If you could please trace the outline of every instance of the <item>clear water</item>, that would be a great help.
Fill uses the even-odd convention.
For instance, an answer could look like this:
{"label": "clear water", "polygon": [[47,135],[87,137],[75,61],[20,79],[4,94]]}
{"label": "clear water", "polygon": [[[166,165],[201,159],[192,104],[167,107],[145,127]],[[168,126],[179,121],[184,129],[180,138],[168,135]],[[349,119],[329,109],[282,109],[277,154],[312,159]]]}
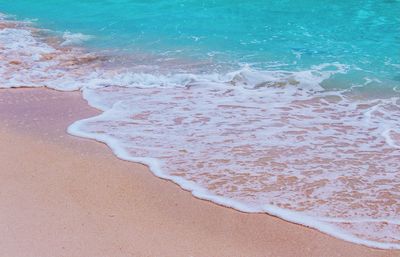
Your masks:
{"label": "clear water", "polygon": [[133,0],[98,1],[84,0],[37,1],[25,0],[0,0],[0,11],[16,15],[21,19],[35,19],[41,27],[63,32],[81,33],[95,36],[87,44],[91,46],[106,48],[115,48],[151,52],[173,56],[181,56],[202,59],[209,59],[232,63],[246,63],[260,68],[269,69],[302,70],[324,63],[338,63],[348,65],[351,72],[339,78],[340,83],[328,83],[332,87],[347,87],[369,83],[373,79],[379,79],[384,87],[398,86],[400,79],[399,69],[400,61],[400,0],[388,0],[318,1],[314,0],[258,1],[232,1],[216,0],[212,1],[180,0],[137,1]]}
{"label": "clear water", "polygon": [[162,1],[42,1],[0,1],[0,12],[12,14],[14,18],[0,16],[0,87],[43,86],[60,90],[81,90],[89,104],[103,111],[101,115],[76,122],[69,127],[69,133],[105,142],[119,158],[148,164],[155,175],[172,180],[198,197],[248,212],[266,212],[290,221],[306,225],[348,241],[375,247],[400,249],[400,14],[400,1]]}

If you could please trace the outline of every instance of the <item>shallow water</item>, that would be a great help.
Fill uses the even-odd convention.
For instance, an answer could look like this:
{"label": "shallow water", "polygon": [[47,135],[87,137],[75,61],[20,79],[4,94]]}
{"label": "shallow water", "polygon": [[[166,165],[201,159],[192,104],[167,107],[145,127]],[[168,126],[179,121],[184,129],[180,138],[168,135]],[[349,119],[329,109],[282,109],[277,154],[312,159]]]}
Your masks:
{"label": "shallow water", "polygon": [[399,84],[400,48],[400,1],[394,0],[361,0],[328,2],[311,0],[263,1],[234,1],[218,0],[212,1],[176,0],[138,1],[134,0],[100,1],[81,0],[77,1],[65,0],[56,1],[48,0],[35,1],[25,0],[0,0],[0,11],[16,15],[20,19],[31,19],[36,21],[39,26],[57,31],[68,38],[67,44],[86,42],[86,45],[106,49],[115,48],[139,52],[155,53],[167,58],[190,58],[215,61],[237,65],[250,64],[257,68],[294,71],[310,69],[314,65],[320,65],[324,63],[339,63],[349,66],[346,76],[337,76],[338,83],[325,83],[331,87],[348,87],[368,84],[392,87]]}
{"label": "shallow water", "polygon": [[[156,175],[172,180],[199,197],[247,212],[265,212],[312,227],[345,240],[381,248],[400,248],[400,101],[398,93],[399,51],[398,1],[356,1],[328,4],[315,1],[285,1],[265,3],[260,1],[252,3],[217,1],[202,3],[198,1],[155,1],[145,4],[134,1],[58,1],[58,5],[51,1],[0,1],[0,10],[18,14],[18,18],[39,18],[35,23],[15,21],[2,17],[0,29],[0,87],[43,86],[60,90],[81,90],[90,105],[104,111],[101,115],[73,123],[69,129],[70,133],[107,143],[119,158],[147,163]],[[38,26],[53,29],[49,31],[39,30]],[[65,12],[60,13],[61,3]]]}

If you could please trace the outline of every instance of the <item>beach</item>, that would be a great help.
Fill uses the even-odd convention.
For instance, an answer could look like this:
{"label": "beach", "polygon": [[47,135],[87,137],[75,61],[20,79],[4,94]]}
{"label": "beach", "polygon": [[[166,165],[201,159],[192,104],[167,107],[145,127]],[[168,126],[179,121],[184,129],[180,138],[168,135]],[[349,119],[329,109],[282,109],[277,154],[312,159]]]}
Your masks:
{"label": "beach", "polygon": [[400,256],[400,251],[374,249],[340,240],[306,227],[290,223],[269,215],[244,213],[196,198],[172,182],[158,178],[151,173],[146,166],[117,159],[104,144],[68,135],[65,131],[73,121],[99,114],[97,110],[89,107],[78,92],[59,92],[47,89],[4,89],[0,91],[0,141],[0,184],[0,228],[2,232],[0,242],[0,256],[7,256],[177,256]]}

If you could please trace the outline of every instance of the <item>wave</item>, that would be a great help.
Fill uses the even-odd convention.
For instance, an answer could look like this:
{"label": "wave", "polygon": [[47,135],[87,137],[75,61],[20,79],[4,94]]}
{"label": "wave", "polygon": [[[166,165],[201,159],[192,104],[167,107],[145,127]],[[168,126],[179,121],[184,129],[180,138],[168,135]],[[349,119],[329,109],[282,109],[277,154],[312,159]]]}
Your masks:
{"label": "wave", "polygon": [[321,84],[337,74],[346,73],[349,67],[338,63],[321,64],[302,71],[257,70],[247,66],[235,71],[222,73],[197,73],[190,70],[175,70],[171,62],[159,63],[149,67],[144,65],[135,67],[117,62],[110,63],[109,57],[71,46],[68,37],[56,45],[48,38],[38,38],[38,29],[26,24],[0,18],[0,84],[2,88],[23,87],[46,87],[65,91],[80,90],[90,105],[103,111],[100,115],[76,122],[68,128],[68,133],[106,143],[119,158],[148,165],[155,175],[173,181],[197,197],[247,212],[265,212],[296,223],[311,227],[344,240],[373,247],[400,249],[399,198],[400,138],[399,134],[400,106],[399,97],[372,99],[342,91],[324,89]]}

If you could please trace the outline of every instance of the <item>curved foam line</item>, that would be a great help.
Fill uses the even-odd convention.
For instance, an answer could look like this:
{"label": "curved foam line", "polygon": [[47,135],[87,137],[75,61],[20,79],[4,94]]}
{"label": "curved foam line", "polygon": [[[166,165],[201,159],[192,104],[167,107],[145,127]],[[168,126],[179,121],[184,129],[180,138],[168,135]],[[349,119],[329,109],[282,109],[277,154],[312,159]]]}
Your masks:
{"label": "curved foam line", "polygon": [[123,149],[119,147],[117,141],[110,136],[102,134],[87,133],[80,130],[80,125],[91,118],[76,121],[68,127],[67,132],[72,135],[80,137],[92,139],[106,144],[118,158],[123,160],[140,163],[148,166],[152,173],[158,177],[174,182],[182,188],[192,193],[192,195],[198,198],[209,201],[244,212],[253,213],[266,213],[290,222],[310,227],[337,238],[350,242],[376,248],[387,249],[400,249],[400,245],[393,243],[382,243],[358,238],[338,228],[326,223],[326,221],[294,211],[288,210],[282,208],[267,204],[261,207],[257,207],[251,206],[243,202],[216,195],[201,187],[196,184],[181,177],[173,176],[167,174],[161,170],[160,160],[152,158],[138,157],[132,157]]}

